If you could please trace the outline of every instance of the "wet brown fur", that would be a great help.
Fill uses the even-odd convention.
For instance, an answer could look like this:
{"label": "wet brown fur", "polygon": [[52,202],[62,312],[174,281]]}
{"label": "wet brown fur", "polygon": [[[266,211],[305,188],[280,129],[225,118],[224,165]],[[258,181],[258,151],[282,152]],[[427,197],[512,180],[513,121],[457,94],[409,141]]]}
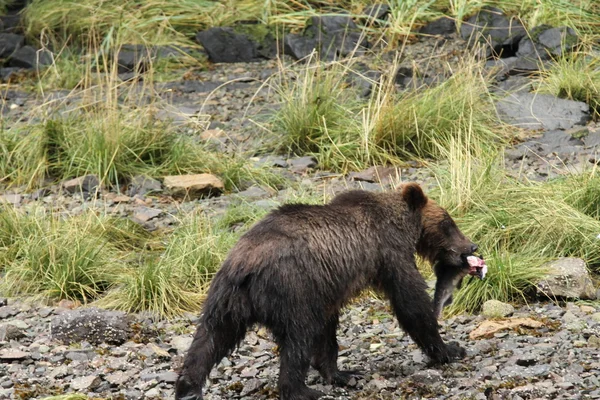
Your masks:
{"label": "wet brown fur", "polygon": [[338,195],[327,205],[285,205],[272,212],[248,231],[233,248],[212,282],[197,330],[176,386],[176,400],[202,400],[202,387],[212,368],[235,348],[252,325],[261,324],[270,329],[281,350],[279,384],[281,400],[310,400],[319,398],[322,393],[307,387],[304,381],[310,365],[317,369],[327,382],[344,384],[353,374],[337,369],[337,346],[336,333],[340,309],[365,288],[374,287],[383,291],[388,297],[401,326],[430,358],[433,364],[442,364],[464,356],[464,349],[453,343],[445,344],[440,336],[431,300],[426,291],[426,283],[416,268],[414,256],[417,252],[434,263],[442,262],[447,265],[463,261],[454,257],[455,250],[461,252],[472,244],[460,232],[446,211],[425,196],[419,185],[410,182],[397,191],[377,194],[364,191],[351,191]]}

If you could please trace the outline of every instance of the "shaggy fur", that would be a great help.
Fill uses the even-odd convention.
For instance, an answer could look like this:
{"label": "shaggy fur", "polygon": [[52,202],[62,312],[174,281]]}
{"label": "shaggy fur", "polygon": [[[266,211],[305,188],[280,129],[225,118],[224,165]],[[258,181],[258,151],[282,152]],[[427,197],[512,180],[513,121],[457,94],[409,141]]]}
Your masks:
{"label": "shaggy fur", "polygon": [[414,254],[418,252],[432,262],[442,262],[446,265],[458,265],[464,263],[464,255],[472,253],[473,244],[462,235],[446,211],[425,196],[418,184],[403,185],[400,191],[376,194],[363,191],[350,191],[337,196],[327,205],[285,205],[271,213],[242,236],[212,281],[197,330],[176,385],[176,400],[202,400],[202,387],[212,368],[235,348],[252,325],[261,324],[270,329],[280,349],[279,391],[281,400],[316,400],[323,394],[306,386],[305,379],[310,365],[316,368],[327,382],[344,384],[353,376],[353,372],[337,370],[338,347],[336,333],[340,309],[365,288],[372,287],[385,292],[401,326],[434,363],[446,363],[464,356],[466,351],[454,343],[445,344],[440,336],[431,300],[426,291],[426,283],[416,267]]}

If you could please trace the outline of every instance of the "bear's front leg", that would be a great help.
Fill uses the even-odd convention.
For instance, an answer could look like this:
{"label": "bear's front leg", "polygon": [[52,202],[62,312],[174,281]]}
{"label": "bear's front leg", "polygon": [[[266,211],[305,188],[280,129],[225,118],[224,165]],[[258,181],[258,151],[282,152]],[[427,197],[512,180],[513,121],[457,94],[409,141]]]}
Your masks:
{"label": "bear's front leg", "polygon": [[390,301],[399,323],[405,331],[430,359],[432,364],[443,364],[466,357],[466,350],[454,342],[446,344],[442,339],[438,329],[438,324],[430,297],[426,292],[427,285],[414,264],[402,269],[390,267],[386,270],[381,283]]}

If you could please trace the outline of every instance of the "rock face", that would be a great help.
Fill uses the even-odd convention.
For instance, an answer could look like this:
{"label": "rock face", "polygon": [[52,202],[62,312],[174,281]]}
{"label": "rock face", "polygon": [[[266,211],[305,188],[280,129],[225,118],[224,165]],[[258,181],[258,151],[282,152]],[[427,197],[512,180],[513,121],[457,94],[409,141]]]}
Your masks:
{"label": "rock face", "polygon": [[483,304],[482,309],[482,315],[488,318],[501,318],[506,317],[510,315],[514,312],[514,308],[512,305],[496,300],[488,300]]}
{"label": "rock face", "polygon": [[515,18],[510,18],[503,14],[501,10],[491,7],[485,7],[462,24],[460,31],[462,38],[468,41],[471,46],[478,44],[482,44],[486,46],[486,56],[494,55],[499,56],[507,53],[514,54],[517,50],[517,46],[519,42],[525,35],[526,31],[523,25]]}
{"label": "rock face", "polygon": [[314,49],[318,50],[321,60],[332,60],[344,57],[354,53],[359,53],[368,47],[368,42],[363,38],[359,29],[350,16],[338,15],[334,16],[313,16],[302,35],[290,34],[286,35],[285,40],[284,53],[292,56],[297,59],[302,59],[308,56]]}
{"label": "rock face", "polygon": [[538,290],[542,295],[546,295],[550,297],[557,297],[571,299],[596,299],[596,291],[585,262],[577,258],[561,258],[552,262],[547,265],[549,273],[537,283]]}
{"label": "rock face", "polygon": [[93,308],[87,308],[66,312],[54,317],[51,323],[51,333],[53,338],[67,344],[85,341],[94,344],[106,343],[111,344],[120,344],[124,342],[129,338],[130,330],[127,320],[126,314],[121,312],[109,311]]}
{"label": "rock face", "polygon": [[191,175],[168,176],[164,178],[163,184],[169,191],[174,198],[185,198],[190,200],[212,195],[217,194],[223,191],[224,186],[221,180],[212,174],[195,174]]}
{"label": "rock face", "polygon": [[521,93],[512,94],[500,100],[496,105],[497,110],[502,120],[507,123],[523,128],[535,130],[540,129],[548,130],[565,129],[569,129],[576,125],[585,125],[590,118],[589,111],[589,107],[586,103],[575,101],[557,98],[551,95],[544,94],[526,93]]}

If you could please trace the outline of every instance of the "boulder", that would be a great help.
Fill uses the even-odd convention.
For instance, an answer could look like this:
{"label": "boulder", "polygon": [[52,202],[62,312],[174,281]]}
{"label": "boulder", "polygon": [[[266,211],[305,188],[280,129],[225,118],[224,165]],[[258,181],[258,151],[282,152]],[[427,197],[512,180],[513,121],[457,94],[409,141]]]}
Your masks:
{"label": "boulder", "polygon": [[66,344],[77,343],[85,341],[95,345],[103,343],[118,345],[124,343],[129,337],[131,332],[126,314],[122,312],[101,310],[96,308],[83,308],[62,313],[51,320],[51,332],[53,339],[60,341]]}
{"label": "boulder", "polygon": [[567,258],[565,257],[546,264],[548,270],[547,274],[538,281],[537,286],[538,292],[543,296],[572,299],[587,299],[591,300],[596,299],[596,290],[584,260],[577,258]]}
{"label": "boulder", "polygon": [[187,199],[191,200],[211,195],[220,194],[224,189],[223,182],[217,177],[211,174],[193,174],[191,175],[166,176],[163,181],[164,186],[167,188],[173,197],[181,199]]}
{"label": "boulder", "polygon": [[541,94],[520,92],[511,94],[496,103],[496,107],[500,117],[505,122],[522,128],[534,130],[542,129],[546,130],[569,129],[576,125],[585,125],[590,118],[589,107],[586,103],[564,99],[557,98],[548,94]]}
{"label": "boulder", "polygon": [[502,56],[513,55],[517,50],[517,46],[519,42],[525,35],[526,31],[523,25],[515,18],[509,18],[499,9],[492,7],[484,7],[476,14],[461,24],[460,33],[463,39],[467,40],[470,46],[474,46],[478,44],[484,45],[486,49],[486,56]]}
{"label": "boulder", "polygon": [[169,46],[151,46],[127,44],[122,46],[116,55],[118,66],[118,72],[122,74],[130,72],[145,72],[150,63],[159,59],[163,59],[171,57],[176,58],[182,56],[182,50]]}
{"label": "boulder", "polygon": [[162,184],[157,180],[147,176],[139,175],[132,178],[129,187],[129,195],[132,196],[138,195],[143,196],[147,194],[161,192],[162,190]]}
{"label": "boulder", "polygon": [[380,20],[385,19],[390,12],[390,5],[383,3],[378,3],[366,6],[362,13],[369,21],[376,20]]}

